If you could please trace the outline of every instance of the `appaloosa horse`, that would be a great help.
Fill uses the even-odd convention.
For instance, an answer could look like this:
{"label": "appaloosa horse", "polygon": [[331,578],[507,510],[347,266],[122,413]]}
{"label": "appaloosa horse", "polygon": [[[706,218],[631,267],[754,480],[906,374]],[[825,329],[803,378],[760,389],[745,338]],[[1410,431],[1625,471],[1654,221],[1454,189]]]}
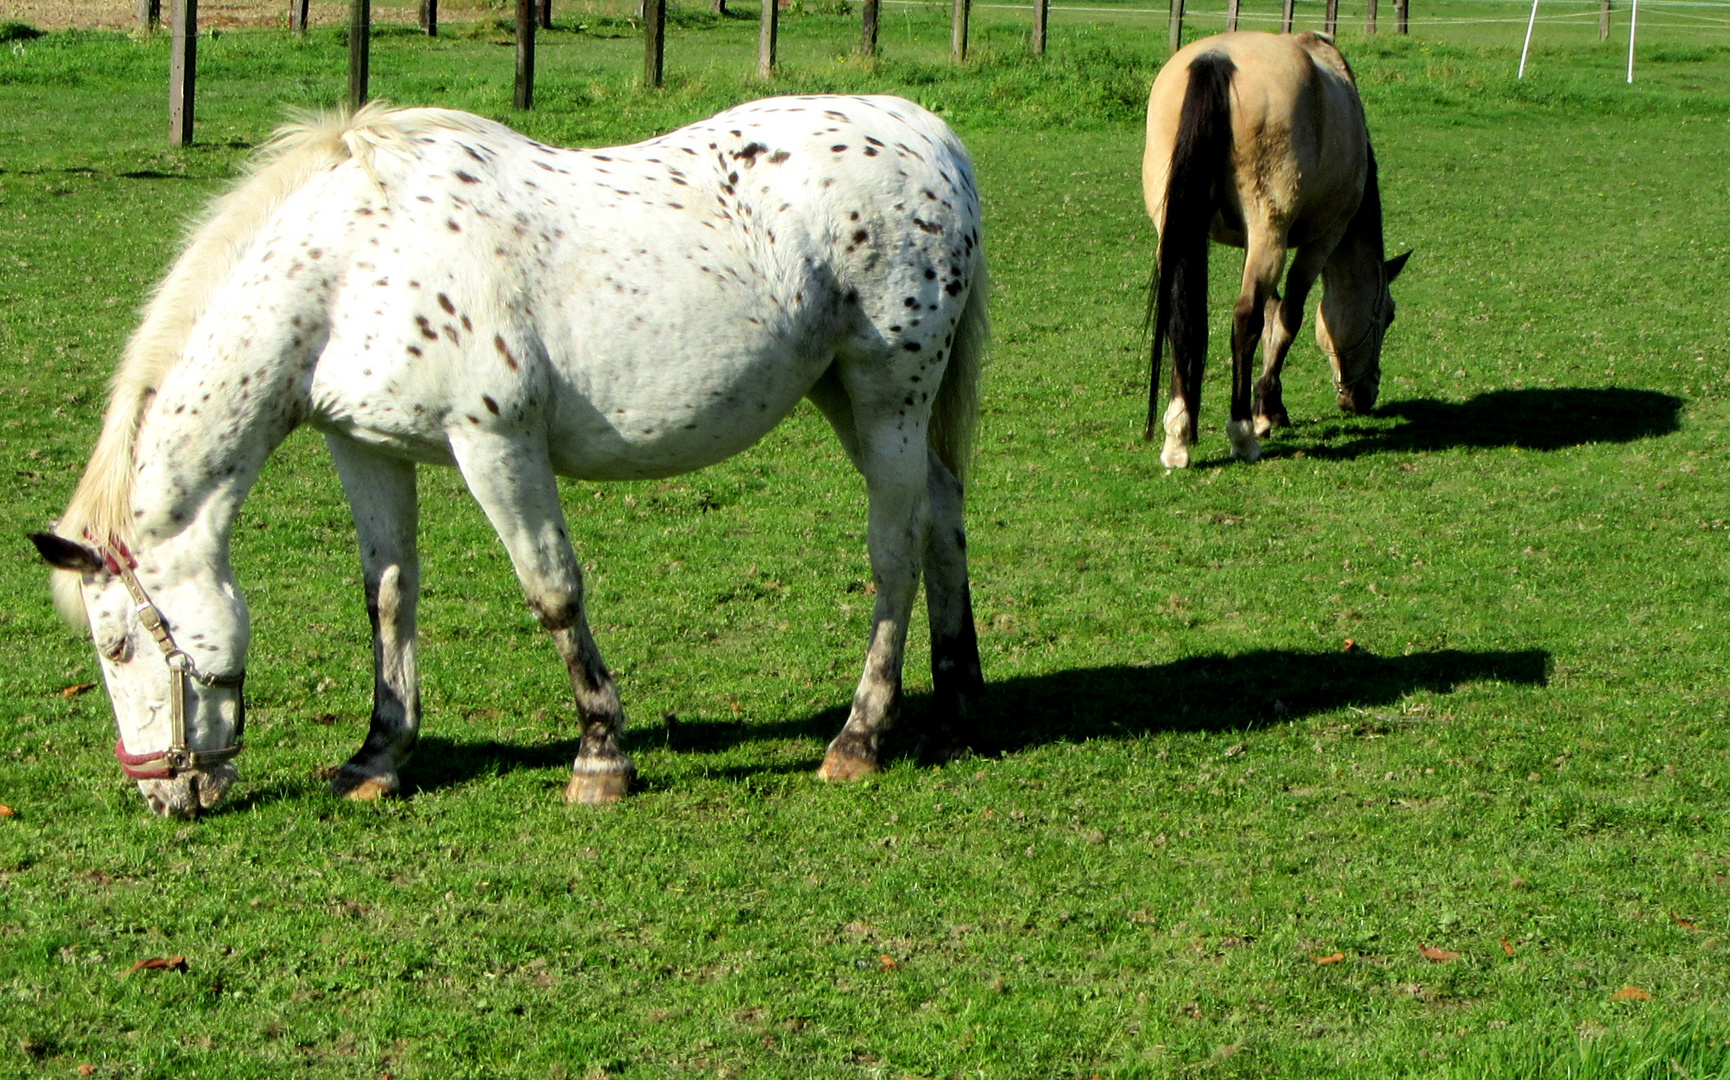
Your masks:
{"label": "appaloosa horse", "polygon": [[[1411,253],[1384,261],[1382,215],[1376,165],[1352,72],[1333,42],[1321,35],[1236,32],[1200,39],[1176,53],[1159,73],[1150,92],[1143,173],[1144,201],[1161,238],[1152,298],[1153,334],[1147,439],[1154,433],[1162,344],[1169,338],[1172,348],[1171,399],[1164,417],[1163,464],[1186,467],[1195,437],[1207,343],[1208,239],[1246,249],[1241,291],[1234,311],[1232,395],[1227,433],[1234,457],[1253,462],[1260,456],[1258,437],[1287,422],[1279,376],[1316,277],[1325,283],[1315,336],[1330,360],[1341,410],[1358,414],[1373,408],[1379,387],[1382,340],[1396,310],[1388,288]],[[1258,339],[1264,350],[1264,370],[1254,385],[1252,428],[1251,368]],[[1296,248],[1282,298],[1278,288],[1289,248]]]}
{"label": "appaloosa horse", "polygon": [[53,566],[62,610],[88,619],[121,733],[115,754],[157,812],[184,817],[214,804],[235,776],[250,618],[228,562],[230,528],[264,461],[294,427],[308,423],[324,433],[355,515],[375,652],[375,698],[369,735],[333,781],[336,792],[364,799],[395,792],[422,719],[416,658],[416,463],[455,464],[505,544],[528,599],[569,668],[582,730],[567,800],[600,803],[624,796],[636,771],[619,746],[623,717],[614,683],[591,636],[555,475],[601,480],[673,476],[746,450],[808,396],[826,416],[869,489],[868,545],[877,592],[866,662],[847,723],[829,747],[819,775],[848,780],[877,768],[880,737],[898,713],[904,640],[921,573],[927,582],[937,718],[954,723],[982,685],[967,580],[961,482],[974,424],[988,290],[977,194],[967,153],[944,123],[912,103],[891,97],[803,97],[762,100],[637,145],[603,150],[555,150],[480,117],[442,110],[365,108],[351,119],[308,122],[284,130],[247,180],[214,205],[152,300],[120,366],[95,453],[57,531],[31,537]]}

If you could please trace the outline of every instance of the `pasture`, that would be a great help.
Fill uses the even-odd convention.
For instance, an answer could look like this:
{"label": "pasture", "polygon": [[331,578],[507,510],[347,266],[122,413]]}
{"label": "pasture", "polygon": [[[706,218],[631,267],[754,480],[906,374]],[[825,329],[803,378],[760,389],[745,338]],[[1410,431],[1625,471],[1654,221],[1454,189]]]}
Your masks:
{"label": "pasture", "polygon": [[[828,787],[811,775],[848,705],[870,614],[862,484],[809,406],[742,457],[670,482],[564,485],[597,638],[619,680],[640,793],[603,810],[562,805],[575,740],[568,684],[490,529],[450,470],[422,470],[424,737],[400,800],[364,805],[330,799],[326,778],[365,733],[371,659],[352,523],[320,438],[302,430],[276,455],[244,510],[233,559],[255,617],[243,775],[221,812],[187,825],[152,818],[110,756],[114,727],[89,644],[56,620],[27,533],[61,512],[94,437],[107,378],[146,292],[173,257],[182,219],[225,182],[291,105],[329,105],[345,88],[339,35],[233,31],[201,45],[200,143],[165,149],[165,42],[73,30],[0,50],[0,533],[0,804],[0,1069],[38,1077],[935,1077],[1722,1076],[1730,1072],[1730,729],[1726,729],[1730,281],[1730,48],[1654,33],[1631,88],[1617,41],[1540,44],[1526,82],[1513,81],[1518,39],[1347,36],[1381,163],[1390,255],[1411,247],[1374,416],[1341,418],[1307,322],[1284,379],[1293,423],[1253,466],[1229,464],[1224,435],[1227,306],[1239,262],[1215,247],[1213,346],[1195,469],[1169,474],[1140,434],[1146,402],[1142,315],[1154,241],[1139,199],[1140,114],[1166,45],[1163,21],[1055,19],[1049,57],[1025,60],[1023,23],[976,14],[974,61],[951,69],[941,12],[886,7],[883,60],[849,59],[857,19],[812,11],[783,22],[783,76],[768,87],[753,80],[755,19],[681,14],[669,32],[667,91],[636,90],[638,39],[604,11],[543,37],[537,112],[510,111],[510,53],[488,35],[379,33],[372,62],[378,96],[473,109],[565,146],[630,142],[778,89],[899,92],[943,113],[971,148],[984,197],[996,333],[968,513],[975,607],[988,686],[979,756]],[[904,726],[916,725],[930,683],[916,618]],[[173,955],[186,970],[130,970],[138,960]]]}

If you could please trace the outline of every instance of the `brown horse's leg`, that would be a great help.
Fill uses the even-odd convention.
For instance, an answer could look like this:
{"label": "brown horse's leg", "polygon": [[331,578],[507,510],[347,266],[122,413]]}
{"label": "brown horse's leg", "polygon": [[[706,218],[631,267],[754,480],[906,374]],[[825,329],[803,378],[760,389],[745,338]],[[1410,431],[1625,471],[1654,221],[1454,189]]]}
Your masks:
{"label": "brown horse's leg", "polygon": [[1251,374],[1256,346],[1260,342],[1270,309],[1277,309],[1279,298],[1277,288],[1287,253],[1282,241],[1273,237],[1271,229],[1252,233],[1248,244],[1240,296],[1234,310],[1232,338],[1232,401],[1227,433],[1234,457],[1252,463],[1260,457],[1260,448],[1252,424]]}
{"label": "brown horse's leg", "polygon": [[1284,298],[1272,298],[1268,304],[1262,339],[1264,363],[1261,377],[1254,383],[1254,432],[1257,437],[1266,437],[1275,427],[1289,426],[1289,418],[1283,404],[1281,373],[1290,348],[1302,324],[1308,296],[1332,249],[1331,245],[1310,245],[1299,249],[1286,277]]}

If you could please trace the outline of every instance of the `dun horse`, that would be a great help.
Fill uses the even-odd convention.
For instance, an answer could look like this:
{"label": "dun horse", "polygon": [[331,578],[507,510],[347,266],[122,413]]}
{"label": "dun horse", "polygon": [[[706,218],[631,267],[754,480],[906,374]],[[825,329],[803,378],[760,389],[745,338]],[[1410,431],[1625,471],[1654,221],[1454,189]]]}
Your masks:
{"label": "dun horse", "polygon": [[31,537],[53,567],[63,610],[88,621],[119,725],[116,755],[156,812],[186,817],[214,804],[235,777],[250,621],[227,554],[235,515],[269,454],[301,423],[323,431],[355,516],[375,653],[375,695],[369,735],[333,781],[336,792],[363,799],[396,792],[422,720],[416,661],[416,463],[454,464],[500,536],[534,611],[566,661],[582,734],[566,799],[602,803],[625,795],[636,772],[622,748],[620,698],[586,622],[582,585],[554,478],[665,478],[746,450],[808,396],[828,419],[868,489],[868,546],[877,593],[864,670],[846,724],[829,747],[819,775],[841,781],[876,769],[880,737],[897,716],[907,626],[921,574],[927,583],[937,720],[957,722],[981,683],[965,559],[962,481],[975,419],[987,289],[979,202],[967,153],[940,119],[891,97],[807,97],[760,100],[644,143],[602,151],[552,149],[479,117],[443,110],[366,108],[351,119],[286,128],[247,180],[215,204],[150,302],[117,375],[96,451],[56,532]]}
{"label": "dun horse", "polygon": [[[1154,329],[1146,438],[1153,437],[1163,342],[1172,346],[1171,400],[1164,416],[1163,463],[1172,469],[1187,466],[1196,435],[1207,340],[1208,239],[1246,249],[1241,289],[1233,315],[1231,407],[1227,432],[1234,457],[1251,462],[1261,455],[1258,438],[1289,422],[1282,400],[1280,373],[1318,274],[1325,283],[1315,337],[1331,363],[1340,409],[1356,414],[1373,408],[1378,393],[1382,340],[1396,310],[1388,288],[1410,254],[1384,261],[1382,213],[1376,166],[1352,72],[1337,48],[1325,36],[1236,32],[1198,40],[1174,55],[1157,77],[1150,93],[1143,175],[1145,205],[1161,237],[1152,300]],[[1265,364],[1251,394],[1251,368],[1259,339]],[[1297,249],[1287,272],[1287,251]]]}

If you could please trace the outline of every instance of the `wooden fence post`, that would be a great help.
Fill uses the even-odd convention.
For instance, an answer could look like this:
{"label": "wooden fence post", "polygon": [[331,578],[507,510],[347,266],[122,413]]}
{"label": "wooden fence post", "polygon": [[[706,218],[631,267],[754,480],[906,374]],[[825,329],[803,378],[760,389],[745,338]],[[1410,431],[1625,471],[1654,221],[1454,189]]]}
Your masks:
{"label": "wooden fence post", "polygon": [[289,29],[298,36],[304,37],[307,33],[309,18],[309,6],[310,0],[289,0]]}
{"label": "wooden fence post", "polygon": [[864,0],[862,7],[862,34],[860,50],[861,54],[867,56],[875,56],[877,52],[879,27],[880,4],[878,0]]}
{"label": "wooden fence post", "polygon": [[1036,55],[1043,55],[1046,51],[1048,27],[1049,5],[1049,0],[1035,0],[1032,48]]}
{"label": "wooden fence post", "polygon": [[161,20],[161,5],[160,0],[138,0],[138,17],[141,31],[147,34],[153,34],[159,29]]}
{"label": "wooden fence post", "polygon": [[349,49],[349,104],[351,110],[357,110],[368,101],[370,46],[370,0],[350,0]]}
{"label": "wooden fence post", "polygon": [[1409,0],[1395,0],[1396,24],[1396,32],[1401,35],[1409,35],[1408,24]]}
{"label": "wooden fence post", "polygon": [[169,97],[171,125],[169,143],[175,147],[189,145],[193,142],[196,62],[197,0],[171,0],[171,51]]}
{"label": "wooden fence post", "polygon": [[723,16],[727,15],[726,0],[713,0],[712,5],[712,13],[718,16]]}
{"label": "wooden fence post", "polygon": [[1365,31],[1367,35],[1375,35],[1377,32],[1377,0],[1367,0],[1367,5]]}
{"label": "wooden fence post", "polygon": [[1608,39],[1610,31],[1611,7],[1611,0],[1601,0],[1599,30],[1599,40],[1603,41]]}
{"label": "wooden fence post", "polygon": [[970,8],[970,0],[954,0],[952,28],[952,57],[955,63],[963,63],[967,57]]}
{"label": "wooden fence post", "polygon": [[552,30],[552,0],[540,0],[539,7],[539,29]]}
{"label": "wooden fence post", "polygon": [[1288,34],[1292,32],[1294,16],[1294,0],[1284,0],[1282,11],[1282,21],[1281,32]]}
{"label": "wooden fence post", "polygon": [[516,109],[531,110],[533,106],[535,63],[535,35],[537,19],[537,0],[516,0],[515,76],[513,102]]}
{"label": "wooden fence post", "polygon": [[772,78],[777,61],[778,11],[778,0],[762,0],[760,19],[759,52],[758,74],[760,78],[767,79]]}
{"label": "wooden fence post", "polygon": [[663,85],[666,8],[665,0],[645,0],[644,11],[645,52],[644,85],[650,88],[659,88]]}
{"label": "wooden fence post", "polygon": [[1174,53],[1180,49],[1182,44],[1182,24],[1184,12],[1184,0],[1170,0],[1168,22],[1168,51]]}
{"label": "wooden fence post", "polygon": [[[1227,23],[1226,28],[1229,33],[1238,30],[1239,14],[1239,0],[1228,0],[1227,15]],[[1374,0],[1369,0],[1372,4]]]}
{"label": "wooden fence post", "polygon": [[1338,6],[1339,0],[1327,0],[1325,11],[1325,33],[1331,37],[1337,35],[1338,21]]}

